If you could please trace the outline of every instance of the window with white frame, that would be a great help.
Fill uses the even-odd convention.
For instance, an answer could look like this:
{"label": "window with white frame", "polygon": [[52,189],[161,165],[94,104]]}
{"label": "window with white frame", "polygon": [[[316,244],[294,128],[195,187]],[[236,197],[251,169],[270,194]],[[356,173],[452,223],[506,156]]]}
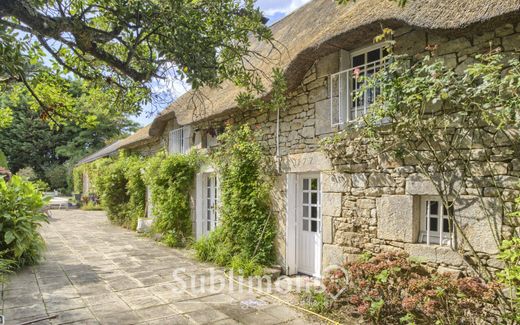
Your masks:
{"label": "window with white frame", "polygon": [[375,100],[376,96],[380,93],[380,89],[377,87],[367,89],[364,84],[368,78],[384,67],[387,53],[384,45],[380,44],[349,53],[349,68],[334,74],[330,75],[331,119],[332,126],[337,126],[349,121],[353,121],[367,113],[369,107]]}
{"label": "window with white frame", "polygon": [[438,197],[433,197],[426,196],[421,198],[421,232],[418,240],[423,243],[447,246],[452,246],[454,239],[453,226],[451,221],[449,215],[454,216],[453,202],[448,202],[448,206],[444,206],[441,199]]}
{"label": "window with white frame", "polygon": [[173,129],[169,134],[169,146],[168,148],[170,153],[179,153],[183,154],[188,152],[190,148],[190,144],[191,130],[190,126],[185,126],[179,128]]}

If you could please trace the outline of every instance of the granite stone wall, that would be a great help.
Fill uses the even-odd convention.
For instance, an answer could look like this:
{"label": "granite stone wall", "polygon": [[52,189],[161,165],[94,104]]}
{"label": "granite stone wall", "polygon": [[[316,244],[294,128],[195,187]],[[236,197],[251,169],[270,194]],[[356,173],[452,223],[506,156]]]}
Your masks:
{"label": "granite stone wall", "polygon": [[[278,215],[279,225],[277,244],[280,263],[284,265],[285,253],[286,187],[287,173],[315,171],[321,172],[322,187],[323,243],[323,266],[339,263],[346,259],[354,259],[365,251],[379,252],[393,250],[403,250],[442,270],[467,269],[460,254],[449,248],[418,243],[420,220],[420,198],[425,195],[436,195],[435,187],[419,172],[413,162],[397,162],[372,152],[360,138],[346,146],[340,156],[328,158],[324,155],[320,140],[330,136],[344,127],[331,127],[329,75],[340,70],[343,52],[339,50],[318,60],[307,72],[300,85],[288,95],[288,109],[280,111],[279,136],[279,155],[274,161],[279,162],[279,171],[273,191],[273,211]],[[472,244],[490,267],[498,268],[502,265],[496,260],[497,246],[489,227],[487,213],[492,210],[495,224],[506,237],[511,236],[511,221],[503,217],[504,213],[511,209],[515,197],[520,196],[520,159],[517,151],[497,136],[486,140],[488,146],[470,149],[476,163],[492,157],[492,175],[498,176],[501,192],[506,204],[497,204],[496,194],[486,183],[491,175],[484,168],[481,172],[482,182],[466,188],[454,207],[461,217]],[[474,61],[473,55],[498,47],[510,55],[520,48],[520,23],[516,22],[503,25],[493,30],[472,28],[464,31],[435,32],[405,28],[395,30],[396,52],[409,54],[418,59],[428,53],[425,47],[437,45],[436,55],[444,59],[447,65],[460,73]],[[243,111],[238,110],[228,115],[211,118],[193,125],[193,145],[200,148],[206,147],[209,129],[221,129],[227,123],[239,124],[248,123],[260,131],[260,140],[272,156],[276,156],[277,112]],[[360,150],[365,152],[364,159],[356,156]],[[478,194],[482,188],[485,194],[481,201]],[[372,43],[359,44],[359,48]]]}

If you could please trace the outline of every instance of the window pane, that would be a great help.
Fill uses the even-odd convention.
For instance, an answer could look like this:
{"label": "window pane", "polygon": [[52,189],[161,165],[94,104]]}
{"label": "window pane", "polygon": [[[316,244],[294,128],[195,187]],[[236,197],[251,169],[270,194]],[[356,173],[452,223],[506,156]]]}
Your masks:
{"label": "window pane", "polygon": [[436,201],[429,201],[430,203],[430,215],[438,215],[438,202]]}
{"label": "window pane", "polygon": [[309,210],[307,206],[304,206],[303,209],[303,218],[308,218],[309,216],[309,212],[308,212]]}
{"label": "window pane", "polygon": [[367,53],[367,61],[368,63],[372,62],[377,61],[381,58],[380,53],[380,49],[376,49],[376,50],[371,51]]}
{"label": "window pane", "polygon": [[309,181],[308,179],[304,179],[303,182],[303,190],[308,190],[309,188]]}
{"label": "window pane", "polygon": [[311,231],[313,232],[317,232],[317,222],[316,220],[312,220],[311,223]]}
{"label": "window pane", "polygon": [[445,218],[443,218],[443,232],[447,233],[451,233],[451,222],[449,222],[449,219]]}
{"label": "window pane", "polygon": [[365,55],[363,54],[359,54],[361,55],[354,56],[352,59],[352,66],[354,67],[362,65],[364,65],[365,61]]}
{"label": "window pane", "polygon": [[313,204],[317,204],[318,202],[318,201],[317,197],[318,193],[311,193],[311,203]]}
{"label": "window pane", "polygon": [[430,218],[430,231],[438,231],[438,219],[436,218]]}
{"label": "window pane", "polygon": [[303,194],[303,202],[304,204],[308,204],[309,202],[309,193],[305,192]]}
{"label": "window pane", "polygon": [[311,207],[311,218],[316,219],[317,217],[317,207]]}
{"label": "window pane", "polygon": [[316,179],[312,179],[311,182],[311,190],[318,190],[318,180]]}
{"label": "window pane", "polygon": [[443,213],[444,215],[448,215],[448,210],[449,210],[451,216],[454,216],[454,208],[452,202],[449,202],[449,208],[447,209],[444,205],[443,209]]}
{"label": "window pane", "polygon": [[304,231],[308,231],[309,225],[308,226],[309,221],[307,220],[303,220],[303,229]]}

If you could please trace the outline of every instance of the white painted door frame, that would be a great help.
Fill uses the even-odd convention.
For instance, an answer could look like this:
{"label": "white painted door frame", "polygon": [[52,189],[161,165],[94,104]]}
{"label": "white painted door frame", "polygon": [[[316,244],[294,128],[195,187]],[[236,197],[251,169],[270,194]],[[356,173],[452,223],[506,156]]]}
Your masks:
{"label": "white painted door frame", "polygon": [[[321,205],[321,195],[322,191],[321,186],[321,175],[318,171],[314,173],[287,173],[287,208],[286,231],[286,272],[290,275],[296,274],[301,271],[298,266],[299,266],[300,241],[302,224],[302,217],[299,212],[302,211],[302,200],[303,192],[301,186],[304,178],[318,178],[318,201]],[[321,271],[322,249],[323,244],[322,233],[322,226],[321,207],[318,210],[318,218],[319,222],[318,237],[319,242],[315,245],[315,269],[313,274],[308,274],[316,277],[321,277]]]}
{"label": "white painted door frame", "polygon": [[215,169],[210,165],[206,165],[201,168],[200,173],[197,173],[196,178],[195,184],[196,188],[195,209],[195,233],[196,239],[200,239],[205,233],[204,229],[206,218],[206,193],[207,187],[206,179],[207,175],[214,174],[216,173]]}

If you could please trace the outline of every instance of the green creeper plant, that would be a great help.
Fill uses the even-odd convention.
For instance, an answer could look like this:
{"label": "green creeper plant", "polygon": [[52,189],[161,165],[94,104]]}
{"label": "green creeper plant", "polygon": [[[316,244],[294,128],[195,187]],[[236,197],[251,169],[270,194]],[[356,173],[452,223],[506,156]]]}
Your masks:
{"label": "green creeper plant", "polygon": [[144,165],[143,161],[140,157],[132,156],[127,156],[126,152],[121,152],[118,158],[107,161],[98,161],[95,172],[100,176],[92,183],[96,185],[96,190],[100,197],[102,206],[105,210],[110,221],[116,224],[135,230],[137,226],[137,221],[139,217],[143,217],[145,212],[146,189],[141,171]]}
{"label": "green creeper plant", "polygon": [[192,235],[190,197],[190,191],[193,187],[194,179],[200,164],[200,157],[197,152],[192,151],[188,154],[178,154],[168,155],[162,152],[148,159],[145,169],[144,177],[145,183],[150,188],[153,205],[153,213],[155,217],[152,230],[157,233],[162,234],[162,241],[169,246],[173,246],[178,247],[187,245],[191,240]]}
{"label": "green creeper plant", "polygon": [[239,127],[228,127],[225,133],[219,136],[220,146],[212,157],[218,167],[220,184],[220,224],[215,231],[195,244],[195,248],[200,259],[214,262],[220,265],[230,266],[245,275],[255,274],[263,266],[268,265],[274,261],[274,251],[275,223],[270,208],[270,192],[272,181],[269,176],[268,165],[264,151],[256,139],[256,135],[247,124]]}

